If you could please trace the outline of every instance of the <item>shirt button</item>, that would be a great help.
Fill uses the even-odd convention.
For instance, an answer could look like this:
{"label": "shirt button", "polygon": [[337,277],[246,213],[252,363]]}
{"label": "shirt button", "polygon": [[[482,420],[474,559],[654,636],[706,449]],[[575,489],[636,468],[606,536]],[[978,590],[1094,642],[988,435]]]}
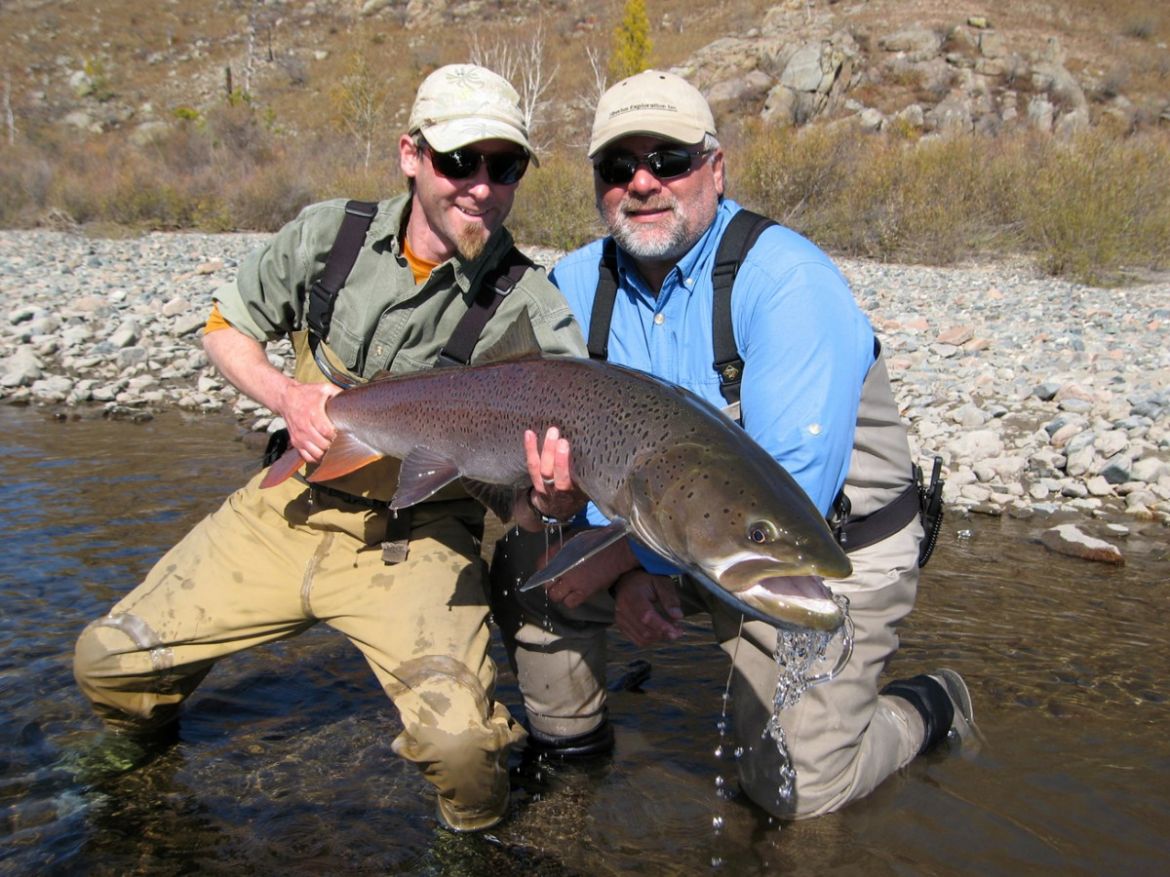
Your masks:
{"label": "shirt button", "polygon": [[661,313],[656,313],[654,319],[654,323],[657,325],[662,325],[665,321],[665,316]]}

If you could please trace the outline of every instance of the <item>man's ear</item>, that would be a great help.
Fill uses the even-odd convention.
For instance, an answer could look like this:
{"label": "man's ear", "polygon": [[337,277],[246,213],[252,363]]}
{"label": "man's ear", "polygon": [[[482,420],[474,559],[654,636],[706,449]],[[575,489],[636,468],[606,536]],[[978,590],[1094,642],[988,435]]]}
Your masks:
{"label": "man's ear", "polygon": [[711,160],[715,186],[718,194],[721,198],[725,194],[724,154],[722,149],[717,149]]}
{"label": "man's ear", "polygon": [[409,134],[402,134],[398,143],[399,151],[400,167],[405,177],[412,179],[417,176],[421,159],[421,151],[415,143],[414,138]]}

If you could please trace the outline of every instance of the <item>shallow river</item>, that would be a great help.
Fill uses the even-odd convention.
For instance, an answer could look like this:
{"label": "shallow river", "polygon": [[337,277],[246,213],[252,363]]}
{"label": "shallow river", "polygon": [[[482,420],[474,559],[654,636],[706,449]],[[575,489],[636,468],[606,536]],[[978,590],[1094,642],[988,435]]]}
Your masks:
{"label": "shallow river", "polygon": [[[110,778],[87,770],[85,756],[100,728],[71,679],[71,651],[77,632],[137,581],[160,554],[255,468],[258,453],[242,444],[231,421],[168,415],[144,424],[51,420],[43,411],[0,405],[0,740],[0,873],[29,875],[328,874],[543,875],[608,874],[933,874],[1163,874],[1170,871],[1170,641],[1160,614],[1170,599],[1167,531],[1132,523],[1125,569],[1057,557],[1037,543],[1042,522],[949,517],[892,670],[900,676],[951,665],[969,681],[985,742],[978,752],[929,755],[842,813],[781,828],[741,801],[719,799],[714,779],[728,768],[713,757],[727,663],[698,620],[684,639],[665,647],[640,651],[614,637],[612,677],[640,657],[652,662],[652,676],[640,689],[611,696],[618,745],[613,760],[584,769],[549,769],[518,784],[512,818],[488,836],[454,837],[434,829],[432,794],[414,770],[389,752],[398,721],[357,651],[328,628],[221,663],[186,706],[178,743],[145,766]],[[519,696],[504,666],[500,696],[514,706]]]}

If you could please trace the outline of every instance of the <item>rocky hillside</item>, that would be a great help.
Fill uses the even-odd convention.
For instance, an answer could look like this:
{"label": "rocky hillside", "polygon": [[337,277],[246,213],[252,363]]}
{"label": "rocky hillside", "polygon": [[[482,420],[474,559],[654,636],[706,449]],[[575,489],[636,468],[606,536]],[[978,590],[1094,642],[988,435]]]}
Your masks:
{"label": "rocky hillside", "polygon": [[[275,125],[292,134],[337,122],[337,85],[362,57],[378,72],[390,126],[404,121],[414,85],[427,70],[492,46],[528,47],[539,39],[548,88],[538,117],[552,146],[564,131],[581,132],[596,85],[588,54],[605,52],[623,3],[572,0],[170,0],[146,4],[131,0],[5,0],[0,7],[4,112],[8,141],[48,130],[68,136],[131,136],[147,142],[150,133],[233,93],[264,108]],[[898,126],[925,131],[996,131],[1015,124],[1062,132],[1110,121],[1123,130],[1170,123],[1170,13],[1164,0],[1067,0],[1063,2],[911,0],[792,0],[776,3],[730,0],[717,4],[647,2],[656,66],[677,68],[706,91],[725,125],[757,116],[785,125],[817,119],[852,119],[866,129]]]}

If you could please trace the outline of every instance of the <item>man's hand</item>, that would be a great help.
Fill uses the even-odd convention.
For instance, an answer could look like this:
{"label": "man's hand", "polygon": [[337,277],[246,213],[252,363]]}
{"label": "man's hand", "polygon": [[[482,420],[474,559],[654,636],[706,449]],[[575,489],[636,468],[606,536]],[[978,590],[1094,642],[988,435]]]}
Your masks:
{"label": "man's hand", "polygon": [[325,403],[333,396],[341,392],[341,388],[329,383],[304,384],[293,381],[283,390],[277,411],[283,418],[289,430],[290,442],[307,462],[318,462],[322,457],[336,435],[336,431],[325,410]]}
{"label": "man's hand", "polygon": [[620,539],[545,586],[550,599],[572,609],[584,604],[595,594],[614,586],[622,576],[640,568],[638,561],[632,550],[628,539]]}
{"label": "man's hand", "polygon": [[244,394],[282,417],[288,426],[291,444],[307,462],[318,462],[336,434],[325,410],[325,402],[341,389],[329,383],[302,384],[285,375],[268,361],[263,344],[230,326],[204,334],[203,346],[212,362],[225,378]]}
{"label": "man's hand", "polygon": [[680,601],[673,578],[653,575],[639,568],[622,576],[615,585],[615,624],[632,641],[641,647],[665,640],[676,640],[685,632],[674,622],[681,621],[683,617]]}
{"label": "man's hand", "polygon": [[543,515],[560,520],[568,520],[584,506],[587,498],[573,483],[571,471],[571,454],[569,442],[560,437],[557,427],[550,427],[541,446],[535,431],[525,430],[524,443],[528,471],[534,486],[519,497],[514,513],[518,523],[527,530],[534,531],[543,528],[538,515]]}

